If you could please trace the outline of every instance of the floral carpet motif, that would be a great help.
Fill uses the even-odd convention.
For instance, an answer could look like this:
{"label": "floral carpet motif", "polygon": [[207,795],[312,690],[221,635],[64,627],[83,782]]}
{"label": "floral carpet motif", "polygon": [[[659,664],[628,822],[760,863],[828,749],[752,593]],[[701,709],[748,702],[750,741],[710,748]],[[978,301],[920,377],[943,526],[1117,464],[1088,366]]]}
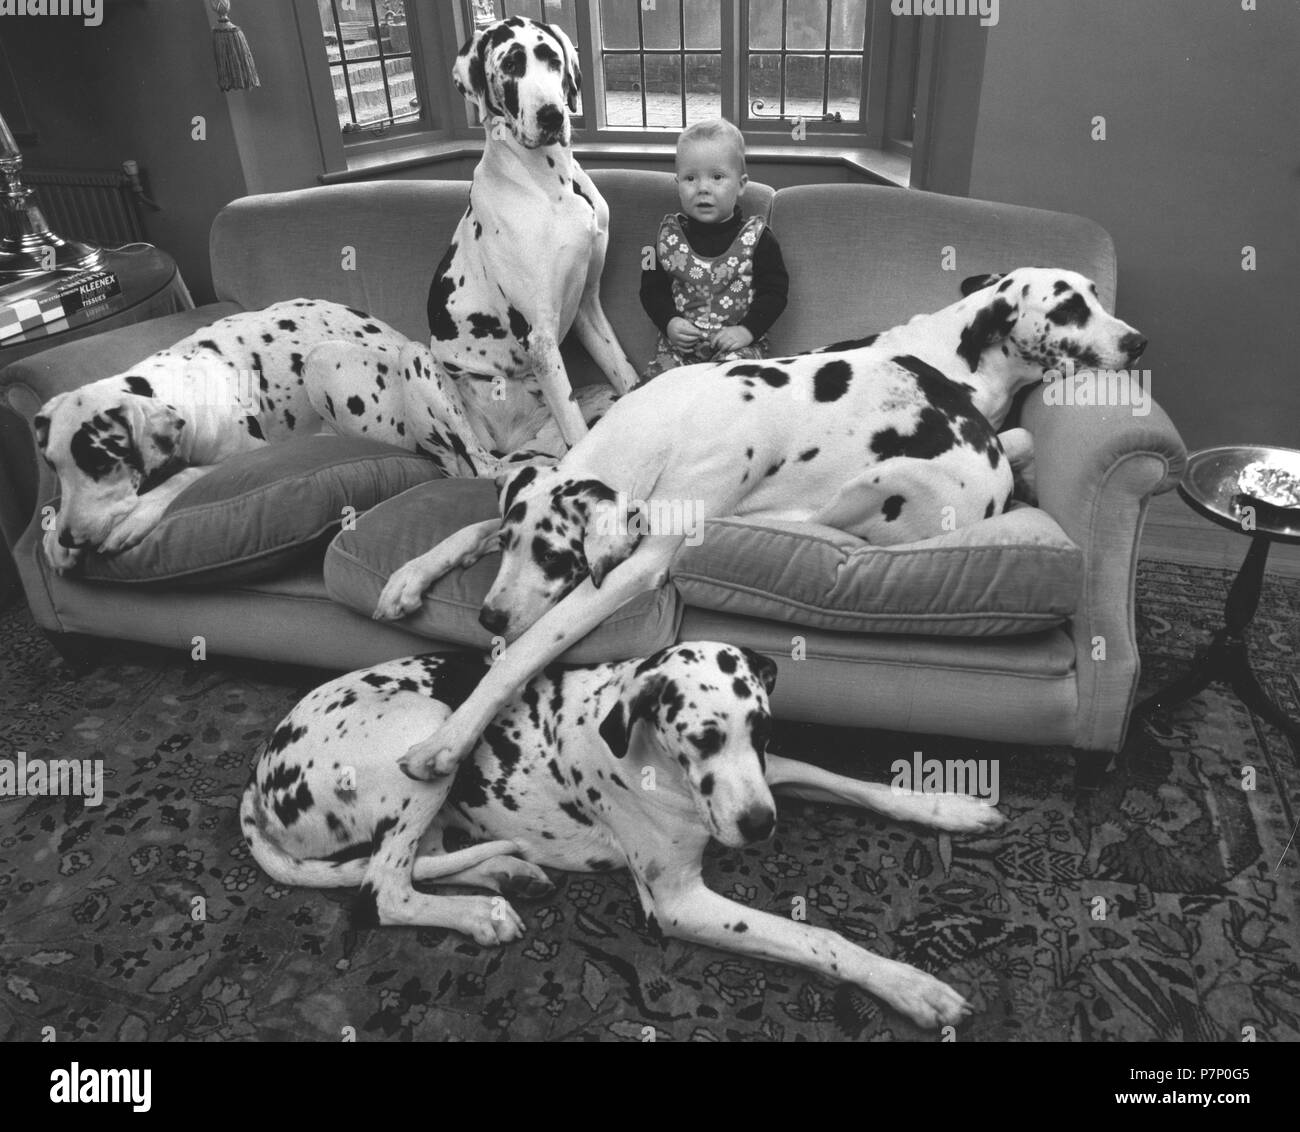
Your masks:
{"label": "floral carpet motif", "polygon": [[[348,892],[283,889],[253,864],[237,828],[237,802],[258,745],[320,674],[230,662],[192,663],[109,645],[105,666],[75,681],[19,606],[0,613],[0,757],[103,759],[106,778],[101,806],[70,797],[0,798],[0,1040],[38,1040],[49,1026],[59,1041],[416,1040],[934,1040],[870,996],[790,968],[649,936],[626,874],[556,875],[560,890],[542,902],[516,905],[528,925],[525,939],[497,951],[439,929],[350,929]],[[1246,1026],[1262,1041],[1300,1041],[1300,848],[1293,844],[1300,766],[1289,744],[1218,686],[1140,727],[1100,790],[1076,792],[1070,751],[799,725],[778,724],[772,750],[884,782],[895,758],[999,758],[1004,829],[991,838],[957,839],[947,860],[933,834],[845,808],[782,800],[777,834],[767,846],[709,852],[705,879],[722,894],[786,916],[802,899],[809,922],[940,975],[975,1006],[958,1040],[1239,1041]],[[1183,670],[1219,623],[1228,574],[1145,562],[1139,572],[1139,634],[1147,693]],[[1300,717],[1300,583],[1269,580],[1251,638],[1254,665],[1275,700]]]}

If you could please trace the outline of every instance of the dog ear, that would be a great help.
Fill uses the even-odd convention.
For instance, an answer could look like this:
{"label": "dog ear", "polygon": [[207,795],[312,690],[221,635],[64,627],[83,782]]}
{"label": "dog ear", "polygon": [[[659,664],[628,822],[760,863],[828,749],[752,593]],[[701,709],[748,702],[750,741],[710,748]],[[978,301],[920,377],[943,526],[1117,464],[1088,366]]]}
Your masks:
{"label": "dog ear", "polygon": [[760,679],[769,695],[773,693],[776,683],[778,672],[777,664],[768,657],[742,645],[740,650],[752,670]]}
{"label": "dog ear", "polygon": [[452,73],[454,84],[467,101],[476,107],[481,122],[485,123],[490,116],[500,112],[493,106],[488,92],[485,65],[488,45],[487,32],[478,29],[462,46],[457,54]]}
{"label": "dog ear", "polygon": [[538,470],[535,465],[525,465],[517,470],[505,472],[495,477],[494,482],[498,495],[499,512],[503,519],[518,497],[520,492],[537,478]]}
{"label": "dog ear", "polygon": [[1004,274],[1000,273],[972,275],[961,282],[961,294],[965,298],[978,290],[994,285],[1004,278]]}
{"label": "dog ear", "polygon": [[626,757],[633,728],[636,724],[653,721],[663,691],[667,682],[666,677],[661,674],[652,676],[642,683],[628,706],[624,705],[624,695],[620,697],[600,725],[599,734],[614,756],[620,759]]}
{"label": "dog ear", "polygon": [[593,586],[599,589],[609,571],[630,557],[648,530],[646,515],[639,505],[625,507],[614,491],[599,480],[583,480],[568,486],[565,494],[575,496],[574,507],[581,517],[583,530],[583,549]]}
{"label": "dog ear", "polygon": [[999,296],[977,311],[971,322],[962,330],[957,351],[959,357],[966,361],[972,373],[977,370],[983,353],[994,344],[1006,338],[1013,328],[1018,317],[1017,309],[1005,299]]}
{"label": "dog ear", "polygon": [[558,40],[563,50],[564,66],[564,89],[568,108],[571,113],[578,112],[578,98],[582,88],[581,68],[578,54],[568,36],[557,24],[542,24],[546,31]]}
{"label": "dog ear", "polygon": [[155,398],[128,395],[119,407],[108,410],[106,415],[117,420],[126,427],[131,437],[132,451],[130,462],[141,472],[142,478],[136,494],[144,494],[183,468],[186,464],[178,449],[186,422],[174,407]]}

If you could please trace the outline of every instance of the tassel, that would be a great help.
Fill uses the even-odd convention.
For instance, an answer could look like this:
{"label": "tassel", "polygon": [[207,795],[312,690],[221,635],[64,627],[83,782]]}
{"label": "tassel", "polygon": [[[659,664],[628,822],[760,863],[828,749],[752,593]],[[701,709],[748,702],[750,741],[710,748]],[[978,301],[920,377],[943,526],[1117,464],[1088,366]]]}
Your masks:
{"label": "tassel", "polygon": [[213,31],[213,45],[219,86],[222,91],[241,90],[260,86],[260,80],[250,47],[242,30],[229,20],[230,0],[212,0],[212,6],[218,17],[218,22]]}

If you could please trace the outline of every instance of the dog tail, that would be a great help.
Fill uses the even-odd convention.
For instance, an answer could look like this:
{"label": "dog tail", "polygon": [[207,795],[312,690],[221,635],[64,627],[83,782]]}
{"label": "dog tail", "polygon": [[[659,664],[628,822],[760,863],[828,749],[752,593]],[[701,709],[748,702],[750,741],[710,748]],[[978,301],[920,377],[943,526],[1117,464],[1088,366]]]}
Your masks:
{"label": "dog tail", "polygon": [[[263,811],[255,781],[250,781],[241,800],[240,821],[244,836],[255,862],[276,882],[289,886],[328,888],[360,886],[366,876],[373,848],[371,841],[344,848],[327,858],[299,859],[284,851],[268,833],[263,824]],[[426,855],[415,858],[412,869],[412,880],[416,882],[432,881],[476,866],[496,857],[519,854],[521,848],[511,840],[495,840],[470,846],[455,853]]]}

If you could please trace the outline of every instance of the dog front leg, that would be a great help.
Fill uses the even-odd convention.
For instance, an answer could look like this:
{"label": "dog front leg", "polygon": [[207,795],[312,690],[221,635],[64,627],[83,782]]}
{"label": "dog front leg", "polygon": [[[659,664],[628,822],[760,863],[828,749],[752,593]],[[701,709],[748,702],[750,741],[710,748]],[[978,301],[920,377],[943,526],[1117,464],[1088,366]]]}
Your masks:
{"label": "dog front leg", "polygon": [[539,382],[546,405],[557,424],[565,444],[571,449],[587,432],[586,424],[573,397],[573,393],[557,342],[553,336],[534,326],[530,340],[529,355],[533,370]]}
{"label": "dog front leg", "polygon": [[405,774],[414,779],[425,780],[452,773],[502,706],[540,670],[638,594],[658,587],[666,577],[668,568],[684,536],[665,536],[647,539],[630,558],[614,568],[597,589],[589,577],[517,638],[491,666],[487,675],[440,729],[427,739],[413,745],[399,762]]}
{"label": "dog front leg", "polygon": [[776,792],[810,801],[849,805],[877,812],[896,820],[913,822],[953,833],[986,833],[998,828],[1006,819],[986,801],[967,795],[905,791],[884,784],[861,781],[833,773],[809,764],[769,754],[766,759],[766,781]]}
{"label": "dog front leg", "polygon": [[486,554],[498,549],[501,519],[496,518],[469,525],[449,536],[426,553],[406,562],[391,575],[381,593],[372,617],[376,620],[397,620],[414,612],[420,607],[423,595],[436,580],[456,567],[467,568]]}
{"label": "dog front leg", "polygon": [[700,883],[656,902],[656,917],[663,932],[669,936],[812,970],[831,980],[851,982],[886,1002],[925,1029],[957,1024],[972,1010],[963,997],[947,984],[911,966],[873,954],[829,930],[749,908],[718,895]]}
{"label": "dog front leg", "polygon": [[574,327],[582,344],[618,393],[625,394],[637,384],[639,377],[620,346],[617,336],[604,311],[599,298],[598,287],[590,289],[584,294],[576,315]]}
{"label": "dog front leg", "polygon": [[172,502],[191,484],[214,470],[213,466],[183,468],[157,487],[140,497],[137,506],[111,530],[98,549],[103,554],[115,554],[139,544],[157,525]]}

